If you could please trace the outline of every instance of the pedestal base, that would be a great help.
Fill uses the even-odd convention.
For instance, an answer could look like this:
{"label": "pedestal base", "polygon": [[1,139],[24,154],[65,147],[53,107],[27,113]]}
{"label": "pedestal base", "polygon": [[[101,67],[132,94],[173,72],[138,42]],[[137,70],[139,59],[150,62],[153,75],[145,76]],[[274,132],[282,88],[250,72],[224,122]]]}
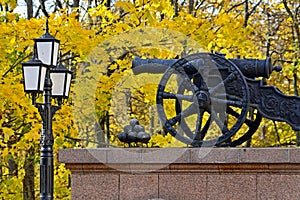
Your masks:
{"label": "pedestal base", "polygon": [[73,200],[82,199],[101,199],[105,200],[110,199],[114,200],[121,199],[139,200],[156,199],[182,200],[209,199],[282,199],[296,200],[300,199],[300,148],[168,148],[164,149],[142,148],[100,148],[98,149],[64,149],[59,152],[59,161],[66,164],[67,168],[72,171],[71,186]]}

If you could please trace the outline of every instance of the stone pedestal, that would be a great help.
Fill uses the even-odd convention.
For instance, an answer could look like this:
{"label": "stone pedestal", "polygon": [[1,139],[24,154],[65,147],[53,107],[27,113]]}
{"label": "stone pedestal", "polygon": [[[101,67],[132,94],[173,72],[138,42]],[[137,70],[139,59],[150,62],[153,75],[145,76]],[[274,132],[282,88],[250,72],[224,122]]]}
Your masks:
{"label": "stone pedestal", "polygon": [[59,152],[59,161],[66,164],[66,167],[72,171],[71,183],[72,199],[102,200],[130,200],[167,199],[171,200],[226,199],[249,199],[300,200],[300,148],[167,148],[163,149],[143,148],[100,148],[98,149],[64,149]]}

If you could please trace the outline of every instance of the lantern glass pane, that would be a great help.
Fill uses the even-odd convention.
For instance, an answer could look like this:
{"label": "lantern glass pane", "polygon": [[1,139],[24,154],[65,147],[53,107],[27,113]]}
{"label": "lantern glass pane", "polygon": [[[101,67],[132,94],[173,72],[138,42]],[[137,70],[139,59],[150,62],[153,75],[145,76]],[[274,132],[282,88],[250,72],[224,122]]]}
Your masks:
{"label": "lantern glass pane", "polygon": [[27,67],[23,67],[24,75],[24,80],[25,90],[29,90],[38,91],[39,72],[40,68],[38,66],[34,66],[30,67],[31,66],[25,66]]}
{"label": "lantern glass pane", "polygon": [[46,74],[47,68],[45,67],[41,67],[41,73],[40,77],[41,75],[40,82],[40,91],[43,91],[44,90],[44,86]]}
{"label": "lantern glass pane", "polygon": [[43,63],[47,65],[51,65],[52,49],[52,42],[50,41],[48,42],[35,42],[37,43],[37,47],[38,59],[42,61]]}
{"label": "lantern glass pane", "polygon": [[66,85],[65,96],[68,97],[70,88],[71,81],[72,75],[68,73],[67,76]]}
{"label": "lantern glass pane", "polygon": [[54,42],[53,58],[53,65],[56,66],[57,65],[58,55],[59,47],[59,43],[58,42]]}
{"label": "lantern glass pane", "polygon": [[64,94],[65,78],[65,73],[51,73],[50,76],[51,76],[52,84],[53,84],[52,87],[52,96],[63,96]]}

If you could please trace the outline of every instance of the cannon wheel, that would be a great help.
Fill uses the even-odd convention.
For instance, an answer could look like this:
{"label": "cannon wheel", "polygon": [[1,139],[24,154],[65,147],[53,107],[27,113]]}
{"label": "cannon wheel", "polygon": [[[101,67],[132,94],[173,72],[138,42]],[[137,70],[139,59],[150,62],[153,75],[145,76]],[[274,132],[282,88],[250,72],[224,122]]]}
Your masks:
{"label": "cannon wheel", "polygon": [[[221,144],[219,144],[219,146],[226,147],[226,146],[235,147],[249,140],[259,127],[260,123],[262,119],[262,116],[258,110],[251,107],[250,108],[248,115],[243,123],[247,128],[246,132],[241,135],[240,137],[234,138],[233,137],[228,141]],[[191,139],[193,139],[196,137],[189,127],[184,119],[183,118],[177,131],[183,133]],[[208,131],[210,122],[211,122],[211,118],[209,118],[206,122],[202,130],[200,135],[205,136],[206,132]],[[238,118],[239,114],[230,107],[227,107],[226,114]],[[181,107],[182,103],[181,100],[177,99],[176,98],[176,102],[175,106],[176,110],[176,114],[180,113],[182,109]],[[177,94],[184,94],[185,89],[185,84],[180,84],[178,88]],[[203,140],[203,137],[199,139]]]}
{"label": "cannon wheel", "polygon": [[[191,55],[179,60],[166,70],[159,84],[156,98],[158,114],[165,130],[182,142],[196,146],[220,146],[222,143],[230,141],[230,139],[239,129],[245,120],[249,107],[249,95],[247,83],[239,69],[229,61],[222,57],[214,54],[202,53]],[[179,91],[175,94],[167,90],[170,77],[175,74],[180,77]],[[175,108],[176,112],[175,116],[168,116],[164,107],[164,102],[172,98],[175,102]],[[212,68],[216,68],[220,73],[220,81],[211,85],[209,83],[210,73],[212,73]],[[213,122],[222,134],[213,138],[206,135],[207,131],[211,128]],[[228,107],[234,110],[235,120],[229,125],[226,118]],[[186,122],[186,118],[194,115],[194,121],[193,128],[189,127]],[[185,108],[181,107],[186,102],[191,103]],[[225,87],[224,93],[218,88]],[[191,92],[186,94],[184,89]],[[210,115],[205,119],[204,115]],[[221,111],[225,106],[225,111]],[[217,105],[216,107],[212,105]]]}

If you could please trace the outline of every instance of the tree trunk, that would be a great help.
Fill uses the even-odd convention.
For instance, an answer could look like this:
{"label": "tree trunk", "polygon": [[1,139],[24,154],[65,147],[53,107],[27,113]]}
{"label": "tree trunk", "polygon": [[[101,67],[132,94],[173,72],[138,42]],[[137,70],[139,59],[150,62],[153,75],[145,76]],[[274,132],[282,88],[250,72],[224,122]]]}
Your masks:
{"label": "tree trunk", "polygon": [[9,176],[17,176],[18,174],[18,166],[13,157],[10,152],[9,155],[8,164]]}
{"label": "tree trunk", "polygon": [[25,0],[25,1],[27,5],[26,4],[27,10],[27,19],[29,19],[33,18],[33,1],[31,0]]}
{"label": "tree trunk", "polygon": [[[55,7],[56,5],[56,10],[60,9],[63,9],[63,6],[60,0],[56,0]],[[57,8],[58,8],[59,9],[57,9]]]}
{"label": "tree trunk", "polygon": [[110,125],[109,121],[110,123],[109,119],[110,121],[110,116],[108,112],[107,111],[106,118],[106,138],[107,136],[106,141],[109,146],[110,142]]}
{"label": "tree trunk", "polygon": [[[297,42],[297,47],[298,48],[294,49],[294,64],[293,77],[293,81],[294,95],[297,96],[298,96],[297,71],[299,55],[298,53],[300,50],[300,31],[298,19],[298,12],[294,12],[294,14],[291,9],[290,9],[286,0],[284,0],[282,1],[286,10],[288,14],[292,19],[293,21],[292,34],[293,40]],[[299,146],[300,146],[300,133],[299,131],[295,131],[296,137],[296,145]]]}
{"label": "tree trunk", "polygon": [[[77,8],[79,8],[79,4],[79,0],[75,0],[73,1],[72,10],[73,10]],[[79,21],[79,9],[77,11],[78,15],[75,17],[77,21],[78,19]]]}
{"label": "tree trunk", "polygon": [[104,130],[105,122],[105,118],[103,119],[99,119],[96,123],[95,121],[94,129],[95,133],[95,137],[97,144],[97,148],[105,147],[106,146],[105,143],[105,134]]}
{"label": "tree trunk", "polygon": [[107,0],[106,3],[106,7],[109,8],[110,8],[111,4],[111,0]]}
{"label": "tree trunk", "polygon": [[194,0],[189,0],[188,10],[189,14],[192,14],[194,9]]}
{"label": "tree trunk", "polygon": [[34,147],[32,147],[27,151],[26,158],[24,165],[25,175],[23,181],[23,199],[26,200],[33,200],[35,199],[34,182],[34,176],[35,178],[34,169],[34,156],[35,150],[34,152]]}
{"label": "tree trunk", "polygon": [[73,6],[71,7],[75,8],[78,8],[79,6],[79,0],[74,0],[73,2]]}
{"label": "tree trunk", "polygon": [[251,10],[250,11],[249,6],[250,2],[247,0],[245,0],[244,5],[245,3],[244,8],[244,22],[243,26],[246,27],[248,26],[248,22],[250,17],[254,12],[258,6],[259,6],[262,1],[263,0],[259,0],[259,2],[258,2],[253,6]]}
{"label": "tree trunk", "polygon": [[2,161],[0,159],[0,183],[2,179]]}
{"label": "tree trunk", "polygon": [[249,7],[248,0],[245,0],[244,11],[244,22],[243,27],[247,27],[248,23],[249,15]]}
{"label": "tree trunk", "polygon": [[174,10],[175,16],[178,16],[178,0],[171,0],[171,4],[174,6]]}

